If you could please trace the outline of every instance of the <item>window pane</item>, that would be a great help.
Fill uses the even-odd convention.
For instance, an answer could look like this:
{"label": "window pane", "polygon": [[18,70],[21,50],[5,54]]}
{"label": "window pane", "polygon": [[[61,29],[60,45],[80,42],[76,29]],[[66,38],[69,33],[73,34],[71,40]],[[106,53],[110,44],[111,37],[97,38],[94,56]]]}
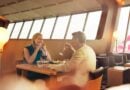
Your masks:
{"label": "window pane", "polygon": [[27,37],[29,33],[30,28],[32,24],[32,21],[26,21],[24,24],[23,29],[22,27],[22,31],[19,38],[22,39],[27,39]]}
{"label": "window pane", "polygon": [[125,51],[126,53],[130,53],[130,24],[129,22],[128,33],[126,40],[126,44]]}
{"label": "window pane", "polygon": [[[121,7],[120,17],[119,18],[119,22],[117,28],[117,32],[118,36],[116,42],[117,40],[117,44],[115,41],[115,46],[113,52],[122,53],[123,51],[124,45],[125,35],[128,21],[129,11],[129,7],[123,7],[122,9]],[[117,48],[117,49],[116,50],[116,48]]]}
{"label": "window pane", "polygon": [[[129,21],[128,30],[128,34],[126,38],[126,44],[125,49],[125,53],[130,53],[130,19]],[[129,13],[130,16],[130,7],[127,7],[127,9]]]}
{"label": "window pane", "polygon": [[17,39],[18,37],[18,35],[20,31],[21,27],[23,23],[24,22],[17,22],[12,33],[11,38],[13,39]]}
{"label": "window pane", "polygon": [[90,12],[88,15],[88,19],[86,24],[85,31],[84,31],[86,35],[86,38],[92,40],[94,40],[96,37],[99,24],[101,16],[102,11],[97,11],[95,12]]}
{"label": "window pane", "polygon": [[64,37],[66,30],[69,19],[70,16],[62,16],[64,17],[59,17],[57,20],[57,21],[54,31],[52,38],[53,39],[64,39]]}
{"label": "window pane", "polygon": [[72,16],[69,28],[68,33],[66,39],[71,39],[72,37],[72,33],[78,31],[83,31],[83,26],[85,21],[86,13],[82,14],[77,14]]}
{"label": "window pane", "polygon": [[7,30],[9,33],[10,35],[14,26],[14,23],[10,23],[7,28]]}
{"label": "window pane", "polygon": [[125,35],[128,21],[129,12],[129,8],[127,7],[128,8],[124,7],[126,8],[121,8],[121,11],[119,19],[118,27],[117,28],[119,36],[118,39],[119,40],[123,41],[125,39]]}
{"label": "window pane", "polygon": [[35,20],[32,28],[31,31],[29,38],[29,39],[32,38],[32,37],[35,33],[40,32],[41,27],[42,25],[43,19],[39,19],[41,20]]}
{"label": "window pane", "polygon": [[43,34],[43,38],[46,39],[50,39],[50,37],[54,24],[56,18],[49,18],[45,20],[44,26],[41,33]]}

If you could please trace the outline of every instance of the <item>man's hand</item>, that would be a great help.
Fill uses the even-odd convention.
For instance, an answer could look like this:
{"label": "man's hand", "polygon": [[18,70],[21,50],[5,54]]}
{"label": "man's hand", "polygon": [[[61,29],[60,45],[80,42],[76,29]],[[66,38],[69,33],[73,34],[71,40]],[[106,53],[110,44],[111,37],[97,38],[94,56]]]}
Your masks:
{"label": "man's hand", "polygon": [[64,47],[64,51],[66,49],[71,49],[74,53],[75,50],[73,46],[69,43],[65,43]]}

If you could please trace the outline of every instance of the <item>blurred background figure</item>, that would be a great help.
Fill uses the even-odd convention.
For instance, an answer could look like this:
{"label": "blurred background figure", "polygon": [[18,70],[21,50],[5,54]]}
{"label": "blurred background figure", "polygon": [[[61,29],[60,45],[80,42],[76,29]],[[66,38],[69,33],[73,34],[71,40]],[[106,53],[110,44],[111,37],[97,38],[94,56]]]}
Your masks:
{"label": "blurred background figure", "polygon": [[10,75],[12,76],[7,76],[1,79],[0,82],[0,90],[48,90],[48,88],[46,86],[44,81],[42,80],[38,80],[34,82],[32,82],[22,77],[17,77],[19,76]]}

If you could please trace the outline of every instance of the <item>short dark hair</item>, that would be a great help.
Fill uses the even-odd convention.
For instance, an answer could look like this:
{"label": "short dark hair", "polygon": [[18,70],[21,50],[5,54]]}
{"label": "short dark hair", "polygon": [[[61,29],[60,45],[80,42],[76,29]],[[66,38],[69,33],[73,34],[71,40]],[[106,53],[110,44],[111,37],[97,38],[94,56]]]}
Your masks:
{"label": "short dark hair", "polygon": [[80,31],[79,31],[72,33],[73,38],[78,39],[80,43],[85,43],[86,41],[86,37],[84,33]]}

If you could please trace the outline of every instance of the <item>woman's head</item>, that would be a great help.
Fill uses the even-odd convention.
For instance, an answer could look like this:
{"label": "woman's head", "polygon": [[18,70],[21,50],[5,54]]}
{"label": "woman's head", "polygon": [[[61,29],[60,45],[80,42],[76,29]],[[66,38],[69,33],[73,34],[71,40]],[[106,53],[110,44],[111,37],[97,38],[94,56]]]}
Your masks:
{"label": "woman's head", "polygon": [[37,33],[33,35],[32,40],[33,44],[37,45],[42,44],[43,44],[43,40],[42,35],[41,33]]}

